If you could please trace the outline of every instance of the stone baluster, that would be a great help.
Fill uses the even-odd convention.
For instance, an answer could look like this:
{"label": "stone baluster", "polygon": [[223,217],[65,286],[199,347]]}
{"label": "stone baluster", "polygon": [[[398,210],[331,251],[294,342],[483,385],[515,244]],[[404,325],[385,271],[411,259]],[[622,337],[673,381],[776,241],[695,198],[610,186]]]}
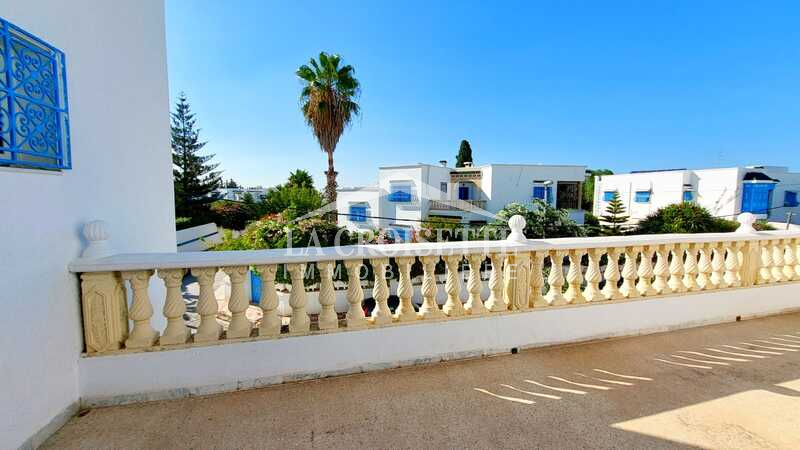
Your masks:
{"label": "stone baluster", "polygon": [[700,289],[697,283],[698,269],[697,255],[698,251],[698,244],[690,244],[686,247],[684,266],[684,273],[682,281],[685,291],[696,291]]}
{"label": "stone baluster", "polygon": [[469,296],[468,300],[464,306],[466,313],[472,315],[481,315],[488,312],[483,303],[480,296],[482,286],[480,274],[481,264],[484,258],[483,255],[475,254],[471,254],[467,256],[470,270],[467,285]]}
{"label": "stone baluster", "polygon": [[581,262],[583,251],[573,249],[568,252],[569,267],[566,278],[568,288],[564,295],[565,298],[568,304],[578,304],[587,303],[581,291],[581,287],[583,280],[583,276],[581,268]]}
{"label": "stone baluster", "polygon": [[[261,265],[256,267],[261,276],[261,290],[259,304],[262,311],[262,318],[258,330],[258,335],[264,337],[274,337],[280,335],[282,322],[278,314],[277,309],[279,305],[279,301],[275,286],[275,279],[278,266],[274,265]],[[320,324],[322,321],[322,314],[320,314]],[[322,274],[324,286],[324,271]],[[320,298],[322,303],[322,292]]]}
{"label": "stone baluster", "polygon": [[739,273],[740,266],[739,261],[739,250],[742,246],[742,242],[728,242],[724,244],[727,248],[726,256],[724,262],[724,266],[725,270],[723,276],[723,280],[727,287],[737,287],[741,285]]}
{"label": "stone baluster", "polygon": [[248,267],[244,266],[234,266],[232,267],[223,267],[222,270],[229,275],[231,286],[230,298],[228,308],[231,312],[231,320],[226,335],[227,339],[242,338],[249,337],[252,330],[252,324],[246,316],[246,311],[249,305],[249,302],[245,295],[244,288],[245,280],[249,273]]}
{"label": "stone baluster", "polygon": [[463,257],[460,255],[449,255],[443,257],[446,267],[447,273],[446,277],[445,290],[447,294],[447,299],[442,309],[445,315],[449,317],[457,317],[467,314],[460,300],[460,284],[458,268]]}
{"label": "stone baluster", "polygon": [[654,270],[655,279],[653,283],[653,287],[657,294],[667,294],[672,293],[667,281],[669,273],[668,256],[669,254],[668,249],[668,245],[658,245],[656,251],[656,262]]}
{"label": "stone baluster", "polygon": [[622,271],[623,282],[620,291],[624,298],[634,298],[638,296],[638,291],[636,287],[637,270],[636,259],[640,249],[639,247],[626,247],[624,250],[625,259]]}
{"label": "stone baluster", "polygon": [[337,329],[339,325],[338,316],[335,310],[336,294],[333,282],[333,275],[336,265],[336,261],[324,261],[317,264],[320,269],[320,275],[321,279],[319,295],[319,301],[321,306],[320,313],[318,317],[318,329],[325,330]]}
{"label": "stone baluster", "polygon": [[507,256],[504,268],[504,286],[505,302],[509,310],[527,310],[529,305],[528,294],[529,287],[530,255],[526,252],[521,253],[517,253]]}
{"label": "stone baluster", "polygon": [[549,256],[551,264],[548,280],[549,289],[545,297],[550,306],[559,306],[568,304],[562,292],[564,282],[563,267],[563,260],[566,252],[559,250],[551,250]]}
{"label": "stone baluster", "polygon": [[772,261],[771,272],[772,278],[774,282],[781,282],[786,281],[784,277],[783,271],[784,261],[784,254],[782,246],[780,244],[781,240],[773,240],[769,243],[772,253]]}
{"label": "stone baluster", "polygon": [[677,293],[683,292],[686,290],[683,283],[684,265],[684,252],[688,246],[685,244],[675,244],[667,246],[671,248],[671,260],[669,264],[669,278],[667,283],[671,291]]}
{"label": "stone baluster", "polygon": [[721,243],[710,243],[710,249],[712,256],[712,271],[710,279],[714,288],[723,288],[727,287],[724,278],[724,248],[721,247]]}
{"label": "stone baluster", "polygon": [[504,300],[503,289],[503,266],[506,256],[502,254],[497,253],[489,255],[492,267],[489,282],[490,295],[485,305],[490,312],[506,311],[508,308]]}
{"label": "stone baluster", "polygon": [[386,278],[386,270],[389,263],[389,258],[375,258],[371,260],[374,274],[373,298],[375,299],[375,305],[371,315],[372,323],[376,325],[385,325],[392,322],[392,315],[388,303],[389,292],[388,285]]}
{"label": "stone baluster", "polygon": [[304,334],[310,332],[310,320],[306,310],[307,304],[307,295],[304,284],[305,264],[298,263],[296,264],[288,264],[288,269],[291,279],[291,291],[289,297],[289,301],[292,311],[289,322],[289,334]]}
{"label": "stone baluster", "polygon": [[605,252],[605,249],[596,248],[587,250],[588,258],[588,265],[585,277],[587,283],[583,292],[583,296],[587,302],[600,301],[604,299],[600,290],[599,284],[602,279],[602,277],[599,266],[600,259]]}
{"label": "stone baluster", "polygon": [[800,238],[790,241],[790,251],[793,251],[795,254],[794,259],[795,263],[794,272],[795,272],[794,277],[795,280],[800,280]]}
{"label": "stone baluster", "polygon": [[201,268],[192,268],[190,273],[197,278],[199,287],[199,296],[197,304],[197,312],[200,316],[200,323],[194,335],[194,342],[210,342],[218,340],[222,330],[221,325],[217,322],[218,308],[218,304],[214,294],[214,282],[216,274],[218,270],[216,267],[205,267]]}
{"label": "stone baluster", "polygon": [[415,260],[415,257],[398,257],[396,260],[398,266],[399,278],[397,294],[399,298],[399,304],[395,313],[395,318],[401,322],[417,320],[417,315],[412,302],[413,292],[413,286],[411,282],[410,275],[411,268]]}
{"label": "stone baluster", "polygon": [[344,262],[348,277],[348,285],[346,295],[349,306],[346,316],[346,326],[350,329],[362,329],[367,327],[368,323],[362,306],[363,298],[363,288],[362,290],[360,275],[363,264],[361,260],[347,260]]}
{"label": "stone baluster", "polygon": [[771,266],[772,266],[772,253],[769,245],[769,241],[764,240],[760,242],[760,264],[757,282],[757,284],[765,284],[773,282]]}
{"label": "stone baluster", "polygon": [[439,259],[439,256],[430,255],[421,257],[421,261],[423,265],[423,281],[421,289],[421,293],[423,298],[423,302],[420,308],[419,315],[422,319],[436,319],[445,317],[443,312],[439,307],[436,299],[438,288],[436,281],[435,270],[436,265]]}
{"label": "stone baluster", "polygon": [[185,273],[185,269],[158,269],[158,276],[163,280],[166,287],[166,296],[163,311],[164,316],[167,318],[167,324],[160,339],[160,345],[169,345],[182,344],[186,343],[189,338],[191,333],[184,321],[183,315],[186,310],[186,304],[181,293],[182,280]]}
{"label": "stone baluster", "polygon": [[602,290],[602,295],[605,300],[613,300],[621,298],[623,297],[618,287],[618,283],[621,278],[621,276],[618,265],[620,250],[621,249],[612,247],[607,250],[607,264],[604,272],[605,284]]}
{"label": "stone baluster", "polygon": [[653,288],[652,283],[654,272],[652,260],[655,250],[658,246],[643,246],[641,250],[641,259],[637,273],[639,277],[639,280],[636,286],[639,295],[644,296],[653,296],[657,294],[657,291]]}
{"label": "stone baluster", "polygon": [[533,252],[531,256],[531,264],[530,285],[528,303],[530,307],[536,307],[549,306],[543,295],[544,279],[543,275],[544,259],[546,255],[546,252]]}
{"label": "stone baluster", "polygon": [[798,279],[796,275],[795,275],[796,257],[794,249],[792,245],[794,241],[791,239],[786,239],[782,241],[782,250],[784,254],[783,278],[787,281],[790,281]]}
{"label": "stone baluster", "polygon": [[712,271],[711,255],[712,250],[708,243],[697,244],[700,252],[700,255],[698,263],[698,273],[697,282],[698,290],[706,290],[714,288],[710,278]]}
{"label": "stone baluster", "polygon": [[143,270],[139,271],[125,271],[121,273],[122,278],[130,283],[133,294],[132,304],[129,310],[129,317],[133,322],[133,327],[125,344],[127,348],[132,349],[149,347],[153,346],[159,337],[159,333],[151,325],[151,318],[153,314],[153,310],[148,291],[149,280],[155,271],[152,270]]}

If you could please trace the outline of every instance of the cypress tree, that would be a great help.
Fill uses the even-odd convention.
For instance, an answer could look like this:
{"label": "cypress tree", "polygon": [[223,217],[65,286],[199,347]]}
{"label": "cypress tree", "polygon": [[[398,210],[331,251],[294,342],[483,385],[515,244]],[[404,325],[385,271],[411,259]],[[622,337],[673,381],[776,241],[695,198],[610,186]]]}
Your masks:
{"label": "cypress tree", "polygon": [[207,143],[200,140],[195,118],[185,94],[181,93],[176,103],[176,110],[171,115],[171,143],[172,149],[175,204],[177,216],[192,217],[204,215],[208,210],[209,204],[218,198],[213,192],[222,185],[220,171],[216,171],[218,164],[209,162],[215,155],[202,155],[198,153]]}
{"label": "cypress tree", "polygon": [[467,140],[461,140],[460,147],[456,157],[456,162],[455,167],[464,167],[466,162],[472,163],[473,159],[471,146]]}
{"label": "cypress tree", "polygon": [[612,198],[606,208],[606,214],[601,216],[601,222],[604,222],[601,226],[601,233],[607,236],[622,235],[626,230],[624,224],[628,221],[629,217],[626,213],[626,209],[622,202],[618,192],[614,190]]}

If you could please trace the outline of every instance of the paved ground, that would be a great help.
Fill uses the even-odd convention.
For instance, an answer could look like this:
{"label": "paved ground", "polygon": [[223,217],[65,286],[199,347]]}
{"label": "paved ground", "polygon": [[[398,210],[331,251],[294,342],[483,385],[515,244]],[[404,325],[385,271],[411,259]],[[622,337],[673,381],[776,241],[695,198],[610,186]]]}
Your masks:
{"label": "paved ground", "polygon": [[669,333],[583,345],[526,351],[511,355],[350,376],[200,398],[97,409],[76,417],[45,444],[50,448],[476,448],[502,447],[507,448],[800,448],[800,313]]}

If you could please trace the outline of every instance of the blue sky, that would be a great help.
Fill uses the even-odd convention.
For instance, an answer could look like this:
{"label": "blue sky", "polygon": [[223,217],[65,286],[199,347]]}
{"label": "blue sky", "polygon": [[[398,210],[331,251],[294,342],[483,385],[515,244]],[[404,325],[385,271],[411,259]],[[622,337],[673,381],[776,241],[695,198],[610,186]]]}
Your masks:
{"label": "blue sky", "polygon": [[322,50],[338,53],[355,68],[363,90],[360,101],[364,115],[341,138],[335,156],[340,185],[374,184],[378,166],[453,160],[462,137],[471,141],[475,162],[581,164],[620,172],[639,169],[767,164],[800,167],[800,2],[677,2],[504,2],[356,2],[167,0],[167,40],[171,97],[184,90],[190,100],[208,145],[228,177],[248,185],[282,183],[291,169],[302,168],[311,171],[319,188],[324,182],[325,158],[299,113],[297,67]]}

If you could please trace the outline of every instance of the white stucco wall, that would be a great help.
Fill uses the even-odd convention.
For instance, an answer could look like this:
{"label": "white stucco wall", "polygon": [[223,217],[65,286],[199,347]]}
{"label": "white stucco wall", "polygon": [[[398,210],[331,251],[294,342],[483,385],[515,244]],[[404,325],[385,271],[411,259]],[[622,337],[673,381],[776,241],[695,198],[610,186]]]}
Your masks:
{"label": "white stucco wall", "polygon": [[77,277],[66,270],[68,262],[79,255],[83,245],[80,230],[83,223],[96,218],[109,221],[113,244],[120,252],[175,251],[173,194],[169,140],[169,102],[166,65],[163,2],[159,0],[116,2],[81,0],[0,0],[0,14],[7,20],[61,49],[66,55],[73,169],[58,173],[0,168],[0,187],[3,216],[0,237],[0,301],[3,313],[0,317],[0,381],[0,449],[36,444],[43,435],[37,433],[79,401],[78,362],[82,338]]}

